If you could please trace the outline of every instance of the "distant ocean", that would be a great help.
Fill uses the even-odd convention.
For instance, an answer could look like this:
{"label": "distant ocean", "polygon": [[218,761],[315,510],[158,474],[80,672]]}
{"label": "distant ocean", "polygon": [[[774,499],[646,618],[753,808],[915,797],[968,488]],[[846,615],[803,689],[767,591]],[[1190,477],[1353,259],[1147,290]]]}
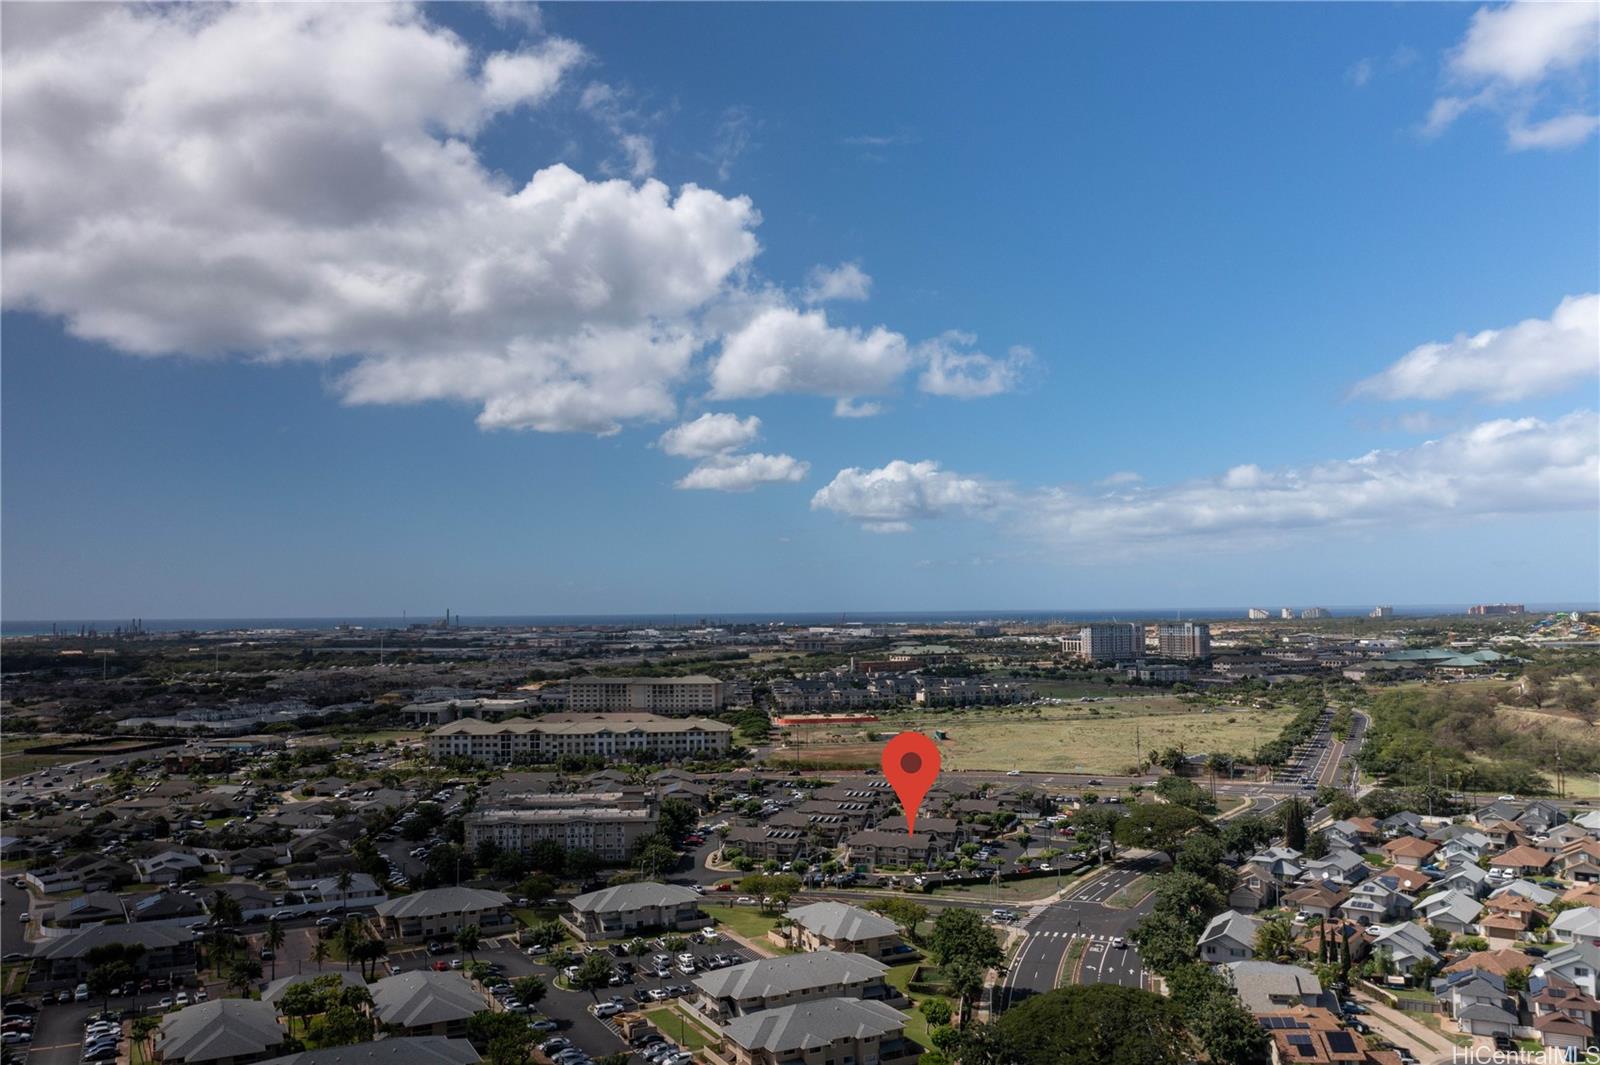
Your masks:
{"label": "distant ocean", "polygon": [[[647,627],[713,624],[839,625],[849,623],[967,624],[1016,622],[1035,623],[1105,620],[1243,620],[1248,607],[1177,607],[1158,609],[819,612],[512,615],[459,615],[455,620],[460,628],[590,627]],[[217,632],[271,629],[309,631],[348,627],[382,630],[438,620],[430,615],[379,617],[198,618],[142,619],[146,633]],[[70,635],[82,628],[93,628],[104,634],[129,624],[130,619],[72,619],[0,621],[0,635],[19,636],[58,633]],[[1394,605],[1395,617],[1422,617],[1466,613],[1467,604]],[[1530,613],[1600,609],[1596,603],[1526,603]],[[1364,618],[1373,607],[1368,605],[1326,607],[1335,618]]]}

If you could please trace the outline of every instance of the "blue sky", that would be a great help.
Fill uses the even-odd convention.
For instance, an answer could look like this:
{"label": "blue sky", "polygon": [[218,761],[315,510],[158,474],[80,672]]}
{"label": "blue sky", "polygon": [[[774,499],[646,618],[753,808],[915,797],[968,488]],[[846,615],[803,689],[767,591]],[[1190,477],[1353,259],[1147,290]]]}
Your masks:
{"label": "blue sky", "polygon": [[203,16],[93,7],[51,18],[5,10],[4,591],[6,618],[675,611],[995,609],[1600,599],[1596,387],[1600,212],[1592,8],[1361,5],[1110,6],[612,5],[215,9]]}

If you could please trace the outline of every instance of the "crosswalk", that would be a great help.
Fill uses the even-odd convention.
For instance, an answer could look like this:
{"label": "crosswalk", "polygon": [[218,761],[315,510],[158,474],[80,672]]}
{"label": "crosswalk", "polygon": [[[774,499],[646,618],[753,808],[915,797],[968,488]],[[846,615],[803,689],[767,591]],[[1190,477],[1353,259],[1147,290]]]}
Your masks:
{"label": "crosswalk", "polygon": [[1033,937],[1043,939],[1085,939],[1091,941],[1110,942],[1120,937],[1106,933],[1085,933],[1073,931],[1045,930],[1032,932]]}

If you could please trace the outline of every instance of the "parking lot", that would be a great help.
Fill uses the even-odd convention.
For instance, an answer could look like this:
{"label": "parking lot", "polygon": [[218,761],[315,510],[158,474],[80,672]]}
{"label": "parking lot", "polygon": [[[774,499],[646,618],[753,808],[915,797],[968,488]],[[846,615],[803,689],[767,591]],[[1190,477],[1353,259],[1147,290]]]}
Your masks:
{"label": "parking lot", "polygon": [[[556,1033],[596,1059],[628,1049],[615,1024],[609,1019],[597,1018],[592,1011],[597,1004],[611,1001],[614,996],[622,999],[627,1009],[657,1008],[685,995],[696,977],[705,971],[704,960],[722,954],[734,965],[755,959],[758,954],[724,937],[705,943],[688,942],[683,951],[697,958],[697,971],[693,976],[682,972],[673,956],[668,977],[659,977],[647,970],[654,956],[667,953],[658,939],[651,937],[649,952],[638,959],[599,948],[616,966],[631,965],[639,969],[633,976],[622,977],[610,988],[592,993],[564,990],[556,985],[557,971],[541,958],[527,956],[510,935],[487,942],[476,953],[477,960],[498,965],[502,976],[513,981],[522,976],[537,975],[544,980],[549,991],[530,1016],[544,1015],[559,1024]],[[387,962],[397,972],[427,969],[437,962],[463,958],[453,950],[433,957],[421,945],[391,952]],[[650,991],[661,993],[659,998],[650,1000]],[[642,1005],[638,997],[641,991],[648,1000]],[[667,993],[675,987],[678,994]]]}

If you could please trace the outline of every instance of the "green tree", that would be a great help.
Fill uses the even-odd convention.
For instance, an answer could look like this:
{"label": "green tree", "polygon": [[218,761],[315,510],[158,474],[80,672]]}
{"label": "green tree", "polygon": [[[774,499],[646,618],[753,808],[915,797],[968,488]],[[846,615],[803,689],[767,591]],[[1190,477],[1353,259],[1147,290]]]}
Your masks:
{"label": "green tree", "polygon": [[1250,1012],[1240,1003],[1229,985],[1216,971],[1201,963],[1190,961],[1167,975],[1168,994],[1183,1016],[1185,1027],[1200,1045],[1211,1065],[1257,1065],[1267,1060],[1270,1039]]}
{"label": "green tree", "polygon": [[270,960],[272,978],[275,979],[276,956],[285,941],[285,934],[278,920],[271,920],[268,924],[264,939],[266,945],[273,952]]}
{"label": "green tree", "polygon": [[981,970],[1000,965],[1003,956],[995,930],[973,910],[952,907],[941,911],[934,921],[927,942],[928,950],[939,965],[948,966],[958,961],[967,961]]}
{"label": "green tree", "polygon": [[475,960],[475,953],[481,943],[481,932],[479,926],[474,924],[464,926],[457,931],[454,938],[458,948]]}
{"label": "green tree", "polygon": [[1303,805],[1298,798],[1291,798],[1285,805],[1283,815],[1283,828],[1286,846],[1297,851],[1305,851],[1307,832]]}
{"label": "green tree", "polygon": [[937,997],[931,997],[923,1000],[919,1003],[918,1008],[930,1027],[948,1025],[952,1016],[952,1009],[950,1003],[945,999]]}
{"label": "green tree", "polygon": [[542,978],[530,975],[516,979],[512,983],[513,989],[519,999],[531,1007],[536,1005],[546,997],[547,986]]}
{"label": "green tree", "polygon": [[1178,1006],[1161,996],[1140,989],[1108,984],[1067,987],[1035,996],[1008,1010],[992,1026],[1000,1060],[1020,1065],[1059,1065],[1082,1062],[1100,1065],[1176,1065],[1189,1060],[1188,1044]]}
{"label": "green tree", "polygon": [[311,955],[317,966],[319,972],[322,970],[323,964],[328,956],[329,952],[327,941],[319,935],[315,940],[312,946]]}
{"label": "green tree", "polygon": [[277,1007],[290,1021],[291,1034],[295,1021],[299,1020],[303,1031],[307,1030],[309,1019],[323,1011],[325,1007],[323,992],[314,981],[306,981],[292,984],[284,989],[278,1000]]}
{"label": "green tree", "polygon": [[1193,936],[1197,937],[1211,917],[1222,910],[1226,904],[1225,899],[1214,884],[1190,873],[1174,871],[1157,878],[1155,896],[1155,912],[1171,915],[1181,921]]}
{"label": "green tree", "polygon": [[591,954],[585,958],[570,981],[574,989],[588,991],[598,1001],[597,990],[607,987],[614,971],[610,959],[604,954]]}
{"label": "green tree", "polygon": [[212,924],[223,925],[236,925],[242,922],[242,909],[237,899],[226,892],[219,889],[212,894],[209,907]]}
{"label": "green tree", "polygon": [[262,976],[262,969],[259,961],[245,956],[231,960],[223,976],[227,985],[237,990],[241,996],[245,995]]}
{"label": "green tree", "polygon": [[909,899],[893,897],[870,901],[865,908],[878,913],[894,922],[910,940],[917,941],[917,927],[930,916],[928,908]]}
{"label": "green tree", "polygon": [[1172,914],[1157,912],[1146,916],[1132,931],[1130,936],[1139,950],[1141,958],[1150,969],[1164,975],[1192,961],[1197,951],[1196,937],[1185,922]]}
{"label": "green tree", "polygon": [[964,1029],[971,1017],[973,1005],[981,993],[984,983],[984,969],[971,959],[964,957],[959,957],[944,968],[944,982],[947,989],[957,998],[961,1005],[961,1027]]}
{"label": "green tree", "polygon": [[347,1005],[338,1003],[329,1006],[320,1017],[310,1024],[310,1034],[320,1047],[350,1045],[370,1041],[373,1037],[373,1023],[370,1017]]}
{"label": "green tree", "polygon": [[1295,955],[1295,939],[1292,927],[1287,917],[1275,917],[1262,922],[1258,927],[1253,945],[1256,958],[1260,960],[1279,962],[1291,961]]}
{"label": "green tree", "polygon": [[1174,851],[1187,834],[1206,824],[1205,818],[1194,810],[1178,805],[1155,803],[1139,803],[1130,814],[1115,823],[1114,832],[1115,841],[1125,847],[1133,847],[1169,853]]}

